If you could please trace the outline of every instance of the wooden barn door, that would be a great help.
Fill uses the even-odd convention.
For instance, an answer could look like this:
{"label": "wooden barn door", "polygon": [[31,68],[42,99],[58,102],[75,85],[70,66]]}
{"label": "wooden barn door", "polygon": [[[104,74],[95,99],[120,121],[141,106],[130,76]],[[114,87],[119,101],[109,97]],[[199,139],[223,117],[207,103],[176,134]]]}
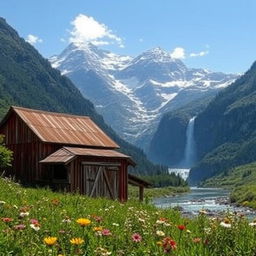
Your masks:
{"label": "wooden barn door", "polygon": [[84,186],[83,190],[86,195],[93,197],[106,197],[112,199],[118,199],[119,183],[119,168],[117,165],[103,164],[99,165],[95,164],[83,164],[82,166],[83,186]]}

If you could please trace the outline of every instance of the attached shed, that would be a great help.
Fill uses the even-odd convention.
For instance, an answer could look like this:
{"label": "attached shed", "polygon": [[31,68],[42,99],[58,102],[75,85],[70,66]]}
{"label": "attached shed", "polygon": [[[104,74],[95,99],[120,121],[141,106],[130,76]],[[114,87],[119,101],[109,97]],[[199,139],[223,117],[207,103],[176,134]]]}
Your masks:
{"label": "attached shed", "polygon": [[80,193],[95,197],[106,197],[122,201],[126,201],[128,197],[128,165],[135,166],[133,160],[128,156],[115,150],[120,147],[100,129],[89,117],[42,111],[12,106],[0,124],[0,134],[5,135],[5,142],[7,147],[14,152],[14,159],[12,167],[6,174],[14,176],[23,182],[49,185],[53,188],[58,189],[63,189],[67,191]]}

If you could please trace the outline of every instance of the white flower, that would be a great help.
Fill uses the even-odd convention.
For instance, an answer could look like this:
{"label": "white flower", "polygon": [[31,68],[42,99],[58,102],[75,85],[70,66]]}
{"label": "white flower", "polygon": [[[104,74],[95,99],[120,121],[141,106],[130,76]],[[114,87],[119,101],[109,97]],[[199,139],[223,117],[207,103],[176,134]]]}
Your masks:
{"label": "white flower", "polygon": [[166,222],[162,220],[158,220],[157,219],[156,224],[164,224]]}
{"label": "white flower", "polygon": [[71,223],[71,220],[68,218],[66,218],[61,221],[64,223]]}
{"label": "white flower", "polygon": [[7,202],[4,201],[0,201],[0,205],[3,205]]}
{"label": "white flower", "polygon": [[117,226],[118,228],[119,224],[117,223],[112,223],[113,226]]}
{"label": "white flower", "polygon": [[36,231],[39,231],[40,229],[40,225],[36,224],[30,224],[30,227]]}
{"label": "white flower", "polygon": [[256,226],[256,222],[251,222],[253,223],[249,223],[249,226]]}
{"label": "white flower", "polygon": [[222,222],[221,221],[220,226],[227,228],[231,228],[231,224],[229,223]]}
{"label": "white flower", "polygon": [[29,216],[29,212],[20,212],[20,215],[19,216],[23,218],[27,216]]}
{"label": "white flower", "polygon": [[163,231],[157,230],[156,233],[157,235],[161,237],[161,236],[165,236],[165,233]]}

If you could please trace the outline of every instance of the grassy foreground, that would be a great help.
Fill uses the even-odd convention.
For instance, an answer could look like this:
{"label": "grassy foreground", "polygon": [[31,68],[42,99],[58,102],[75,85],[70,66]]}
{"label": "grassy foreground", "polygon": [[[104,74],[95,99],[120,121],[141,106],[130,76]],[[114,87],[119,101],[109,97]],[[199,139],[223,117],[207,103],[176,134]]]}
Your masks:
{"label": "grassy foreground", "polygon": [[151,255],[210,256],[238,256],[246,255],[251,256],[256,254],[256,223],[250,223],[241,216],[228,215],[222,219],[208,219],[203,211],[196,219],[183,219],[178,212],[171,210],[160,210],[151,205],[142,204],[136,201],[130,201],[124,204],[104,199],[92,199],[84,196],[55,193],[45,189],[25,189],[9,180],[0,179],[0,255],[34,256],[38,255],[67,256],[84,255],[88,256],[101,255],[115,255],[138,256]]}

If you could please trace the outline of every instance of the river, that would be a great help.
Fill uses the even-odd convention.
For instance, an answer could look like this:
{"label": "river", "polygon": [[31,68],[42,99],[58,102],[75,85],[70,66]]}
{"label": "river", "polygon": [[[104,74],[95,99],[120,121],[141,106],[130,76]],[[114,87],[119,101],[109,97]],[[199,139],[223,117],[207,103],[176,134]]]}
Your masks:
{"label": "river", "polygon": [[229,211],[234,211],[242,213],[249,216],[255,217],[255,212],[247,208],[234,206],[227,203],[228,198],[229,194],[229,191],[223,189],[213,188],[200,188],[192,187],[190,192],[171,197],[163,197],[155,199],[153,202],[157,207],[162,208],[168,208],[177,206],[181,208],[183,213],[187,215],[197,215],[200,209],[204,209],[211,215],[218,215],[224,212]]}

